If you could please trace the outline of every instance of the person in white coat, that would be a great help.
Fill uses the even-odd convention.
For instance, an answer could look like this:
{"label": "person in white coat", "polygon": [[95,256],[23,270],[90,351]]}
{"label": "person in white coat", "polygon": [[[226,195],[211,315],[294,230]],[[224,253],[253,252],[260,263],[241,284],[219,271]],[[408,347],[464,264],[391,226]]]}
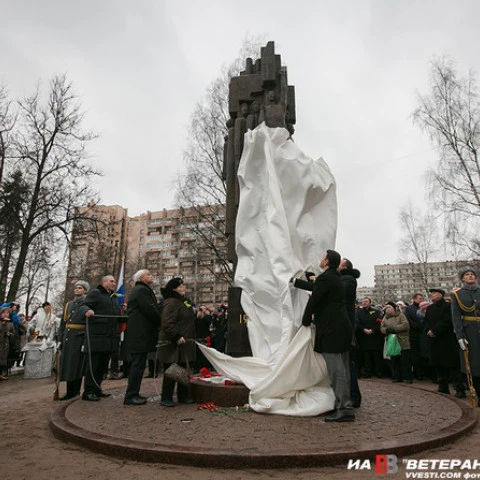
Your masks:
{"label": "person in white coat", "polygon": [[55,340],[60,326],[60,319],[56,317],[49,302],[44,302],[41,309],[37,313],[31,320],[29,324],[30,335],[38,331],[38,339]]}

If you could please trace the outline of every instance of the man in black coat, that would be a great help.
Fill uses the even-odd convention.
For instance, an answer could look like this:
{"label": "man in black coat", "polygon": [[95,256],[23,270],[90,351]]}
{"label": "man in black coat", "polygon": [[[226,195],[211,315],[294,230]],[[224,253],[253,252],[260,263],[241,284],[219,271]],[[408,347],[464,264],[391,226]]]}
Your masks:
{"label": "man in black coat", "polygon": [[314,350],[324,355],[330,380],[335,396],[335,414],[325,418],[325,422],[334,422],[355,421],[355,415],[350,396],[349,350],[351,345],[353,332],[346,312],[344,288],[338,269],[341,258],[337,251],[327,250],[320,263],[323,273],[316,278],[313,287],[312,294],[306,306],[302,320],[303,326],[309,326],[314,321],[316,328]]}
{"label": "man in black coat", "polygon": [[[347,313],[353,332],[356,330],[356,316],[355,311],[357,284],[357,280],[360,276],[360,271],[354,268],[352,262],[344,257],[340,263],[339,270],[345,291],[345,300]],[[353,406],[357,408],[361,406],[362,397],[358,382],[358,370],[355,356],[357,347],[355,333],[352,334],[352,342],[350,352],[350,393]]]}
{"label": "man in black coat", "polygon": [[459,355],[459,348],[456,336],[454,332],[452,320],[451,306],[444,300],[445,290],[433,288],[429,290],[432,303],[426,310],[424,325],[429,342],[429,356],[430,364],[436,369],[438,382],[438,391],[441,393],[449,394],[449,382],[452,382],[456,391],[456,398],[466,398],[465,387],[461,378]]}
{"label": "man in black coat", "polygon": [[368,378],[375,374],[380,379],[383,375],[383,360],[384,336],[380,330],[382,320],[380,312],[372,307],[371,297],[364,297],[362,300],[362,306],[357,313],[357,319],[358,325],[357,327],[359,347],[362,353],[364,362],[364,377]]}
{"label": "man in black coat", "polygon": [[422,380],[424,375],[424,369],[422,363],[422,358],[420,354],[420,337],[423,331],[424,330],[420,319],[417,315],[417,310],[418,312],[420,304],[424,301],[423,295],[419,293],[415,293],[412,298],[412,303],[406,307],[404,314],[409,322],[410,328],[409,332],[411,352],[411,360],[414,377],[419,380]]}
{"label": "man in black coat", "polygon": [[118,324],[121,317],[120,306],[115,295],[116,283],[114,276],[108,275],[103,277],[99,286],[89,291],[84,300],[73,315],[72,323],[82,323],[80,318],[85,317],[86,332],[84,348],[86,368],[82,400],[97,401],[101,398],[111,396],[101,391],[101,383],[107,370],[109,357],[118,347],[120,333]]}
{"label": "man in black coat", "polygon": [[148,353],[156,351],[156,344],[161,321],[161,317],[157,305],[157,299],[151,287],[153,283],[152,274],[147,270],[140,270],[134,276],[135,285],[128,297],[127,309],[128,317],[126,332],[126,346],[127,358],[131,363],[124,403],[126,405],[144,405],[147,399],[139,394]]}

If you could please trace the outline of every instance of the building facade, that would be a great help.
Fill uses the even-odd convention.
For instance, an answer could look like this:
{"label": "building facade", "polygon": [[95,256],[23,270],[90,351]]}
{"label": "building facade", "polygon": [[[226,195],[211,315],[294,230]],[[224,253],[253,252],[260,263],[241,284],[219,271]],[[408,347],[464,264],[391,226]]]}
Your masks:
{"label": "building facade", "polygon": [[[113,274],[117,279],[122,263],[126,266],[124,275],[126,291],[133,287],[132,277],[135,272],[144,268],[150,270],[155,280],[154,288],[157,294],[171,277],[180,276],[184,279],[187,289],[187,296],[197,304],[207,304],[224,303],[228,298],[228,276],[225,272],[226,242],[223,232],[224,206],[166,210],[151,212],[134,217],[128,217],[127,210],[117,206],[90,205],[82,208],[81,212],[87,211],[90,218],[99,222],[98,233],[86,228],[88,222],[84,220],[74,225],[72,234],[69,265],[67,275],[67,290],[71,290],[72,283],[79,278],[83,278],[96,284],[103,275]],[[99,260],[108,258],[108,262]]]}
{"label": "building facade", "polygon": [[69,254],[69,260],[67,272],[66,291],[66,297],[70,299],[74,282],[80,279],[86,280],[93,286],[97,286],[104,275],[111,274],[118,278],[127,242],[127,233],[128,221],[127,210],[118,205],[106,206],[90,204],[77,209],[82,218],[73,223]]}
{"label": "building facade", "polygon": [[375,297],[376,295],[375,288],[370,286],[365,286],[361,287],[358,287],[356,292],[357,298],[358,301],[361,302],[362,298],[366,297],[370,297],[374,303],[375,301]]}

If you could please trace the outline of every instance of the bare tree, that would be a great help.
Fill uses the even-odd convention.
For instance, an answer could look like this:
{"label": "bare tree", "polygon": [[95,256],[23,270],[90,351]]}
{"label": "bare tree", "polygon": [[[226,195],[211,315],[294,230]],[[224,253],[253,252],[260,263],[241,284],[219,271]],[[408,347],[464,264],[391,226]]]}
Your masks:
{"label": "bare tree", "polygon": [[25,265],[22,277],[16,297],[23,297],[25,306],[24,311],[27,316],[31,309],[36,307],[47,299],[43,295],[50,280],[51,268],[52,261],[51,257],[54,251],[55,244],[52,246],[45,237],[40,236],[35,239],[30,246]]}
{"label": "bare tree", "polygon": [[[221,73],[208,88],[204,100],[198,103],[193,113],[184,158],[185,173],[179,175],[177,179],[176,196],[176,203],[178,207],[194,209],[196,214],[185,217],[185,225],[194,235],[197,241],[192,243],[192,248],[196,249],[197,257],[215,277],[231,282],[233,275],[232,266],[226,258],[225,216],[226,186],[223,176],[223,161],[225,137],[228,133],[226,123],[229,118],[228,105],[229,82],[232,77],[237,76],[244,67],[246,58],[258,56],[262,42],[261,38],[250,38],[245,40],[238,56],[231,65],[223,68]],[[209,251],[208,258],[204,259],[205,246]],[[213,253],[214,262],[210,261]]]}
{"label": "bare tree", "polygon": [[45,235],[53,240],[59,236],[67,238],[72,221],[77,215],[75,206],[84,203],[94,195],[89,186],[89,177],[100,174],[86,163],[86,144],[95,138],[94,134],[82,130],[83,115],[78,100],[65,76],[57,76],[51,81],[47,99],[44,101],[39,87],[33,95],[18,103],[18,116],[11,141],[12,157],[16,168],[20,170],[24,180],[29,187],[27,199],[20,212],[20,238],[16,262],[10,282],[7,299],[14,300],[18,292],[30,246],[40,236]]}
{"label": "bare tree", "polygon": [[431,83],[429,94],[418,94],[418,106],[414,112],[414,122],[429,134],[432,141],[438,149],[440,154],[437,164],[429,172],[429,189],[432,199],[443,211],[446,223],[445,230],[449,236],[449,240],[464,252],[476,255],[480,254],[480,245],[476,239],[480,218],[480,166],[477,149],[480,145],[480,106],[477,82],[474,74],[470,72],[467,78],[459,77],[452,61],[443,58],[432,61],[430,79]]}
{"label": "bare tree", "polygon": [[425,292],[428,293],[430,279],[431,275],[429,263],[439,250],[437,223],[437,218],[430,213],[423,213],[409,201],[407,205],[402,208],[400,212],[400,228],[403,236],[400,242],[400,248],[401,262],[405,263],[412,262],[412,271],[410,275],[414,284],[421,285]]}

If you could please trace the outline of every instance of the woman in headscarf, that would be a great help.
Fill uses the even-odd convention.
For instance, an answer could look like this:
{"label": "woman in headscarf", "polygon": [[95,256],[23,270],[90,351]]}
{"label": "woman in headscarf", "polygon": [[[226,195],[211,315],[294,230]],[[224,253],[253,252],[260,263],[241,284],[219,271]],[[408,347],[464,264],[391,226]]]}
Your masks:
{"label": "woman in headscarf", "polygon": [[[173,362],[185,367],[187,361],[192,364],[195,359],[195,325],[195,315],[191,304],[185,296],[185,285],[182,279],[178,277],[174,277],[160,290],[164,299],[162,317],[162,322],[159,340],[159,357],[165,372]],[[176,382],[164,375],[161,396],[161,405],[168,407],[174,407],[173,396]],[[179,383],[177,387],[177,398],[180,403],[194,403],[189,394],[189,388]]]}
{"label": "woman in headscarf", "polygon": [[409,333],[410,327],[407,319],[394,302],[390,301],[385,304],[385,316],[381,324],[380,330],[385,335],[395,334],[401,349],[400,355],[391,356],[391,364],[392,368],[393,382],[399,382],[412,383],[412,370],[410,352],[410,344]]}

